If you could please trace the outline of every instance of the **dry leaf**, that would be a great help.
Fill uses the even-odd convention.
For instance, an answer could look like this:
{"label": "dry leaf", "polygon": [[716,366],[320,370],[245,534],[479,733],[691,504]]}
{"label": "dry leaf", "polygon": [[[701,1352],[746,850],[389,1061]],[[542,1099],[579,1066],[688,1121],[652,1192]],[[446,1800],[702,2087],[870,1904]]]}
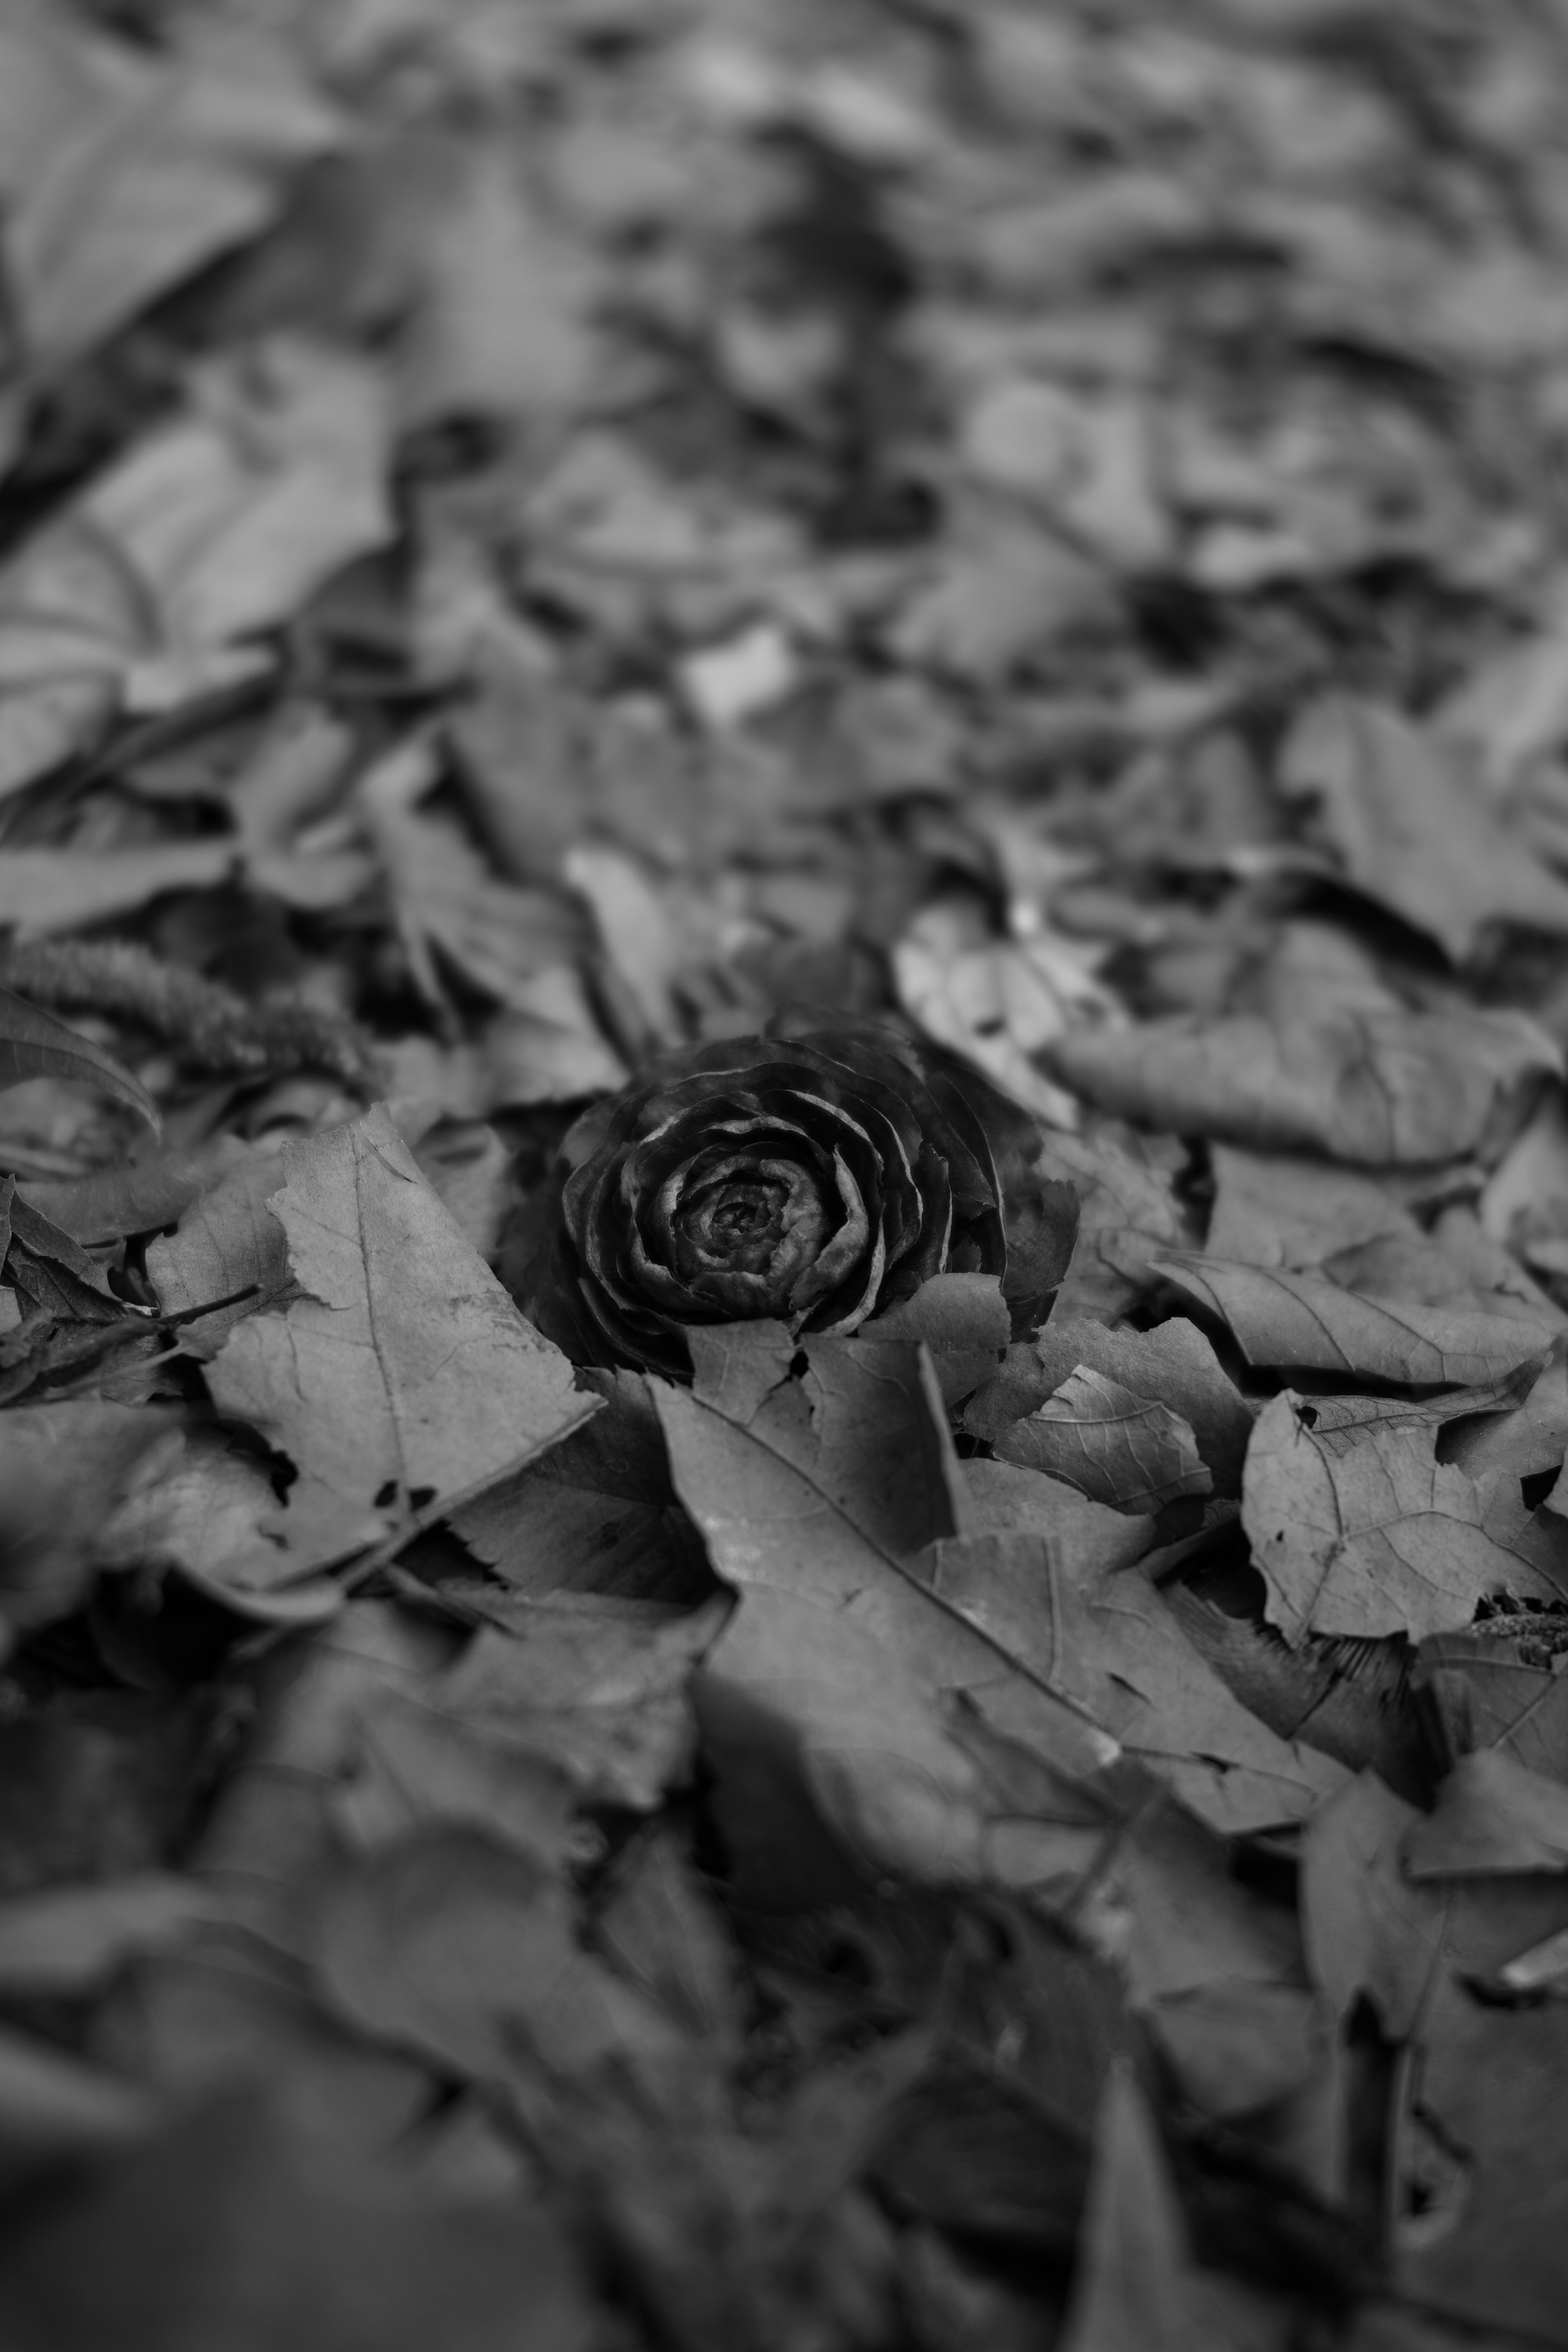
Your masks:
{"label": "dry leaf", "polygon": [[1185,1016],[1072,1033],[1051,1048],[1048,1066],[1064,1083],[1104,1109],[1163,1130],[1206,1137],[1259,1152],[1313,1152],[1364,1166],[1415,1165],[1458,1157],[1481,1144],[1495,1118],[1527,1081],[1561,1071],[1559,1050],[1522,1014],[1466,1009],[1430,1013],[1373,1009],[1271,1021],[1246,1014],[1207,1021]]}
{"label": "dry leaf", "polygon": [[1499,1593],[1556,1603],[1568,1595],[1568,1526],[1523,1506],[1517,1479],[1495,1472],[1477,1480],[1435,1455],[1439,1420],[1431,1411],[1383,1399],[1300,1397],[1287,1390],[1262,1409],[1247,1458],[1242,1518],[1268,1591],[1268,1615],[1293,1644],[1310,1632],[1362,1638],[1401,1633],[1413,1640],[1465,1627],[1481,1602]]}
{"label": "dry leaf", "polygon": [[209,1368],[208,1381],[220,1409],[249,1423],[291,1456],[304,1482],[378,1517],[386,1533],[409,1527],[438,1503],[450,1507],[521,1465],[587,1417],[595,1402],[574,1388],[567,1360],[532,1331],[426,1185],[384,1109],[359,1122],[283,1150],[284,1186],[267,1204],[287,1233],[291,1269],[304,1294],[284,1311],[254,1315],[235,1328]]}
{"label": "dry leaf", "polygon": [[1135,1392],[1086,1365],[1079,1365],[1034,1412],[1013,1423],[994,1443],[999,1457],[1062,1479],[1093,1500],[1128,1513],[1154,1512],[1179,1496],[1208,1494],[1213,1488],[1212,1474],[1200,1457],[1192,1426],[1168,1405]]}
{"label": "dry leaf", "polygon": [[1282,749],[1281,788],[1289,795],[1313,800],[1350,883],[1436,940],[1457,963],[1468,958],[1485,924],[1505,922],[1560,934],[1568,929],[1568,887],[1541,864],[1525,843],[1508,831],[1475,783],[1462,774],[1450,751],[1392,709],[1350,697],[1329,697],[1307,707]]}
{"label": "dry leaf", "polygon": [[1360,1295],[1315,1271],[1225,1264],[1214,1258],[1164,1256],[1150,1259],[1151,1267],[1228,1326],[1249,1365],[1331,1372],[1354,1384],[1372,1380],[1409,1386],[1479,1385],[1501,1378],[1542,1353],[1560,1328],[1554,1312],[1534,1318]]}

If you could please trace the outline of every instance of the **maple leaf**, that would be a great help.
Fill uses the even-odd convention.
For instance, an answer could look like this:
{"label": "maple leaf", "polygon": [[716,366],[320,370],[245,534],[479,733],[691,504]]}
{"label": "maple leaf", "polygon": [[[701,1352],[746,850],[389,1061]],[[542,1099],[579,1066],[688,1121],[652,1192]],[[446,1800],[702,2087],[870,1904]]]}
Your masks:
{"label": "maple leaf", "polygon": [[1476,1481],[1435,1453],[1443,1412],[1373,1398],[1306,1398],[1286,1390],[1260,1412],[1247,1456],[1241,1516],[1268,1592],[1268,1614],[1293,1643],[1309,1632],[1357,1637],[1403,1633],[1415,1640],[1464,1627],[1483,1601],[1497,1593],[1554,1602],[1568,1595],[1568,1524],[1525,1508],[1517,1479],[1494,1472]]}

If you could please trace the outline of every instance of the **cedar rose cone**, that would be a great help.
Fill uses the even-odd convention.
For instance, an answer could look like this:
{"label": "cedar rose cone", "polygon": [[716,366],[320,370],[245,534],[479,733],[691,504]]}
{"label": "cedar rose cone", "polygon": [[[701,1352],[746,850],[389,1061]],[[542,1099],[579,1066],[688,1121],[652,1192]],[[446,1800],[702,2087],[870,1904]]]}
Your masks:
{"label": "cedar rose cone", "polygon": [[502,1269],[531,1319],[578,1361],[688,1374],[683,1327],[773,1317],[800,1332],[849,1334],[942,1271],[997,1275],[1017,1334],[1038,1324],[1065,1270],[1078,1223],[1074,1189],[1038,1174],[1043,1135],[1036,1121],[965,1066],[888,1028],[850,1020],[799,1034],[732,1038],[660,1058],[640,1083],[587,1112],[566,1135],[552,1190],[503,1251]]}

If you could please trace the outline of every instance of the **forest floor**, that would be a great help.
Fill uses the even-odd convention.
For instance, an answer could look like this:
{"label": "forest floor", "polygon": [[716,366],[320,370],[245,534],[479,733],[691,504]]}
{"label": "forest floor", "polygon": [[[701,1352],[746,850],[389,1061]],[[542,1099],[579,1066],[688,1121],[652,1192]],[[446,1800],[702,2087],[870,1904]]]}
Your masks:
{"label": "forest floor", "polygon": [[[1512,2352],[1568,2342],[1568,15],[1550,0],[0,0],[0,2340],[20,2352]],[[741,1320],[692,1339],[693,1380],[567,1361],[507,1293],[572,1123],[666,1057],[795,1021],[881,1024],[986,1076],[1026,1114],[1078,1236],[1044,1325],[1010,1320],[994,1274],[952,1266],[858,1339]]]}

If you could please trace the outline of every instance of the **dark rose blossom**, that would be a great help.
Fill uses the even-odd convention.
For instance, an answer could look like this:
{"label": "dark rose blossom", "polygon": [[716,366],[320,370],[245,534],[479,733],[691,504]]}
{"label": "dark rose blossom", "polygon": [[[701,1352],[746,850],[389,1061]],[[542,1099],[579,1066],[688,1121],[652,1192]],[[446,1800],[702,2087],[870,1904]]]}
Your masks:
{"label": "dark rose blossom", "polygon": [[890,1029],[851,1020],[802,1034],[728,1039],[661,1058],[641,1083],[586,1113],[569,1132],[531,1263],[508,1269],[526,1312],[579,1361],[688,1372],[683,1326],[773,1317],[803,1332],[848,1334],[943,1270],[998,1275],[1017,1329],[1034,1328],[1064,1269],[1078,1219],[1076,1195],[1034,1172],[1042,1138],[1035,1122],[973,1072]]}

